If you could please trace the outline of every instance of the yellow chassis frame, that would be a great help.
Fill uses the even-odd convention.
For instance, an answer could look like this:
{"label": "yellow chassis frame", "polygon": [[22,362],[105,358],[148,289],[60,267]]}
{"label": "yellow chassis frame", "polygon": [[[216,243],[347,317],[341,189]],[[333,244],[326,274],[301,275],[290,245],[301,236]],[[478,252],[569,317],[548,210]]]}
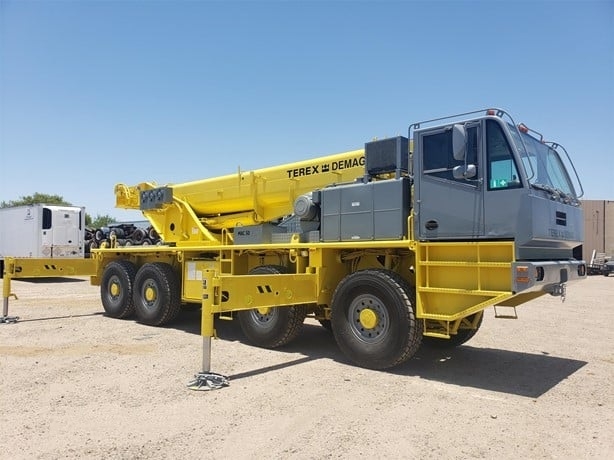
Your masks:
{"label": "yellow chassis frame", "polygon": [[[11,279],[34,277],[90,276],[92,285],[99,285],[105,266],[112,260],[129,259],[138,266],[146,262],[163,261],[172,265],[181,273],[182,300],[202,305],[201,332],[203,339],[203,370],[208,372],[210,367],[210,339],[215,336],[214,317],[241,310],[309,304],[321,319],[330,318],[330,302],[337,284],[346,276],[354,271],[371,268],[384,268],[400,273],[415,290],[416,317],[423,322],[425,336],[449,338],[461,328],[476,328],[481,312],[487,307],[501,305],[516,306],[544,294],[544,292],[512,293],[514,252],[514,242],[419,242],[411,240],[322,243],[300,243],[297,237],[286,244],[224,245],[179,248],[163,246],[153,247],[109,248],[92,251],[92,259],[36,259],[6,258],[3,287],[4,317],[8,315],[8,300],[11,295]],[[291,266],[295,272],[287,274],[248,275],[253,267],[277,262]]]}
{"label": "yellow chassis frame", "polygon": [[[397,271],[415,288],[416,316],[424,321],[425,336],[448,337],[457,331],[463,319],[496,304],[518,305],[544,293],[540,292],[525,296],[513,294],[511,266],[514,261],[514,242],[445,242],[429,243],[404,240],[326,243],[301,243],[294,239],[288,244],[239,245],[192,248],[153,247],[147,248],[114,248],[95,250],[90,259],[46,259],[6,258],[5,263],[5,279],[2,298],[7,299],[11,296],[10,280],[16,278],[78,276],[90,276],[92,284],[98,285],[105,266],[109,261],[123,258],[132,260],[138,265],[148,261],[160,260],[173,264],[182,272],[182,297],[185,302],[199,303],[204,297],[211,299],[211,303],[204,302],[203,316],[261,307],[308,304],[328,306],[336,285],[343,277],[354,271],[367,268],[386,268]],[[251,268],[276,260],[291,261],[296,273],[252,276],[247,274]],[[206,261],[197,257],[202,250],[216,255]],[[199,272],[191,280],[189,270]],[[213,335],[211,331],[203,330],[203,335]],[[384,258],[384,267],[381,259],[376,260],[375,255]]]}

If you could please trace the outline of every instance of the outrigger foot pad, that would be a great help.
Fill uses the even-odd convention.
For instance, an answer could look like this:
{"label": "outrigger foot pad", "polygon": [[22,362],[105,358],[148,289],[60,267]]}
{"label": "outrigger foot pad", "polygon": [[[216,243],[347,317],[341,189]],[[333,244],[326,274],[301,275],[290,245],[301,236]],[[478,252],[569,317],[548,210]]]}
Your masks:
{"label": "outrigger foot pad", "polygon": [[15,316],[11,317],[12,316],[0,316],[0,324],[6,323],[6,324],[10,323],[14,323],[18,322],[19,318],[20,317]]}
{"label": "outrigger foot pad", "polygon": [[186,386],[190,389],[198,391],[206,391],[211,390],[218,389],[229,386],[229,381],[227,377],[216,373],[206,372],[201,372],[195,375],[195,379],[189,382]]}

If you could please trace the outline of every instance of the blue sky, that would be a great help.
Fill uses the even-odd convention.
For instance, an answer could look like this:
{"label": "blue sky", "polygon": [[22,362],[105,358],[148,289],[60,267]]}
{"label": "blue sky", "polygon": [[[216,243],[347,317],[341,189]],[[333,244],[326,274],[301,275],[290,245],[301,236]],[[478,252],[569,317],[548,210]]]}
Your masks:
{"label": "blue sky", "polygon": [[92,216],[108,214],[121,219],[135,216],[114,208],[113,186],[119,182],[133,185],[141,182],[176,183],[263,167],[359,148],[373,138],[405,134],[412,122],[493,106],[507,109],[516,119],[566,147],[575,163],[588,199],[614,199],[614,1],[432,1],[428,2],[350,1],[323,2],[271,1],[222,2],[202,1],[0,1],[0,202],[39,192],[60,195],[74,204],[84,205]]}

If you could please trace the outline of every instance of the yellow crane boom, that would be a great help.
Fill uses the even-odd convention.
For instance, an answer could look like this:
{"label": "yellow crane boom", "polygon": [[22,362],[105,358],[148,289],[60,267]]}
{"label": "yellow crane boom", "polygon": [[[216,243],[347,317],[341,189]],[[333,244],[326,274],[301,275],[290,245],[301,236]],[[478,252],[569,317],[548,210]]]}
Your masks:
{"label": "yellow crane boom", "polygon": [[240,170],[235,174],[160,187],[148,182],[132,186],[121,184],[115,186],[116,208],[141,210],[165,242],[181,245],[192,245],[206,243],[219,244],[222,230],[271,221],[292,214],[294,200],[304,194],[334,184],[352,181],[364,175],[365,151],[361,149],[323,157],[245,172]]}

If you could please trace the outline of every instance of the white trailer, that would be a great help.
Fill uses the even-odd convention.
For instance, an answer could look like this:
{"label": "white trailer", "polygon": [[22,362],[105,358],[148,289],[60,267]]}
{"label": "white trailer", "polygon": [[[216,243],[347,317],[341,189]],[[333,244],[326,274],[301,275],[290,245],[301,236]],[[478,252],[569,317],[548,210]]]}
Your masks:
{"label": "white trailer", "polygon": [[9,257],[32,258],[85,258],[85,208],[72,206],[58,206],[39,204],[0,209],[0,273],[3,273],[4,258]]}

